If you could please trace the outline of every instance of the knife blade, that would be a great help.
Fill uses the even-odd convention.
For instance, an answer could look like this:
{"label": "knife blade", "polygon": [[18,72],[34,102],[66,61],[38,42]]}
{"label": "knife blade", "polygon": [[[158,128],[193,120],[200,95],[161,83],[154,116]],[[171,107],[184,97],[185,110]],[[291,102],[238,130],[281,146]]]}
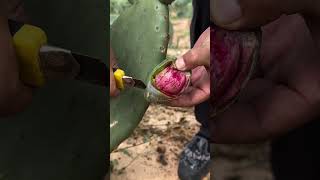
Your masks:
{"label": "knife blade", "polygon": [[145,89],[146,87],[146,86],[143,81],[139,80],[129,76],[124,76],[123,79],[124,80],[126,85],[129,87],[134,87],[142,89]]}
{"label": "knife blade", "polygon": [[66,49],[49,45],[48,46],[46,34],[43,30],[38,27],[11,20],[8,20],[9,29],[12,36],[15,49],[20,68],[20,77],[24,83],[33,86],[42,86],[46,81],[51,80],[73,79],[82,81],[97,85],[108,86],[109,68],[100,59],[76,53]]}
{"label": "knife blade", "polygon": [[[125,72],[121,69],[117,67],[114,67],[113,70],[117,84],[117,87],[129,87],[129,88],[133,87],[143,89],[147,88],[146,87],[145,83],[141,80],[134,78],[130,76],[125,75]],[[122,73],[117,73],[117,71],[119,71]],[[122,79],[122,81],[119,81],[119,79]]]}
{"label": "knife blade", "polygon": [[68,50],[52,46],[46,45],[41,47],[39,54],[41,68],[46,79],[54,80],[69,79],[73,79],[82,81],[87,82],[93,84],[104,86],[108,86],[109,70],[105,64],[99,59],[77,53],[72,52]]}

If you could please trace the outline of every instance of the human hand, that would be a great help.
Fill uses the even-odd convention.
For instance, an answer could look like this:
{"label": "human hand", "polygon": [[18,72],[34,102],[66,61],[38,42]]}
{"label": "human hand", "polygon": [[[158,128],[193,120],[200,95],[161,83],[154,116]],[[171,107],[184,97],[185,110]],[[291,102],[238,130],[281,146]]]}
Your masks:
{"label": "human hand", "polygon": [[110,96],[113,97],[117,96],[119,93],[119,91],[116,85],[115,79],[114,76],[113,70],[112,68],[116,65],[116,61],[112,48],[110,48]]}
{"label": "human hand", "polygon": [[192,70],[191,84],[179,98],[169,102],[169,105],[174,106],[182,106],[180,107],[189,106],[193,106],[201,103],[210,98],[210,76],[209,72],[210,60],[210,27],[206,31],[204,31],[197,41],[193,48],[186,53],[180,58],[176,62],[175,64],[178,70],[184,71],[188,70]]}
{"label": "human hand", "polygon": [[0,116],[6,116],[14,113],[19,112],[25,108],[31,101],[32,95],[32,89],[26,86],[20,81],[18,63],[16,58],[11,36],[8,25],[8,21],[6,17],[0,15]]}
{"label": "human hand", "polygon": [[320,1],[308,0],[292,0],[288,1],[268,0],[257,1],[255,0],[213,0],[210,4],[211,15],[210,16],[211,20],[217,25],[223,27],[227,29],[234,29],[251,28],[261,26],[271,22],[277,19],[281,16],[287,14],[293,14],[300,13],[305,19],[314,39],[318,44],[318,49],[320,46],[320,23],[319,19],[320,15]]}
{"label": "human hand", "polygon": [[[7,9],[8,13],[7,11],[8,18],[13,19],[11,20],[16,20],[16,21],[28,23],[29,22],[29,18],[28,18],[26,13],[25,11],[24,4],[23,0],[11,0],[9,1],[3,1],[3,7]],[[0,4],[1,6],[1,2]]]}
{"label": "human hand", "polygon": [[307,26],[302,17],[298,15],[293,15],[289,16],[284,16],[263,28],[261,54],[257,75],[252,78],[248,83],[242,94],[241,98],[226,111],[210,121],[210,129],[212,140],[216,143],[251,143],[276,137],[293,129],[298,127],[311,120],[319,115],[320,101],[320,88],[319,84],[320,80],[320,55]]}

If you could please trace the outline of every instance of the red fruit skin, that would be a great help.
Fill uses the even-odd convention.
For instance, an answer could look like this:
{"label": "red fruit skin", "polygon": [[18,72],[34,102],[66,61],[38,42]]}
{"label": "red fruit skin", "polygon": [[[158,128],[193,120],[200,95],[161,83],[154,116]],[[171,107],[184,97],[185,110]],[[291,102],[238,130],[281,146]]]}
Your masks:
{"label": "red fruit skin", "polygon": [[168,66],[158,74],[156,75],[155,80],[155,87],[163,93],[169,96],[173,96],[177,95],[182,91],[184,87],[187,82],[187,78],[184,72],[178,70],[171,66]]}
{"label": "red fruit skin", "polygon": [[234,36],[226,31],[219,31],[212,29],[211,36],[212,36],[211,41],[211,58],[212,78],[214,88],[213,95],[215,97],[221,97],[227,89],[231,84],[237,73],[239,62],[238,60],[240,55],[239,39]]}
{"label": "red fruit skin", "polygon": [[250,32],[228,31],[215,26],[211,24],[211,31],[210,38],[211,36],[210,60],[211,90],[211,96],[210,100],[211,106],[211,111],[216,112],[222,110],[234,101],[239,94],[241,90],[249,79],[254,66],[254,62],[257,60],[260,42],[259,41],[259,32]]}

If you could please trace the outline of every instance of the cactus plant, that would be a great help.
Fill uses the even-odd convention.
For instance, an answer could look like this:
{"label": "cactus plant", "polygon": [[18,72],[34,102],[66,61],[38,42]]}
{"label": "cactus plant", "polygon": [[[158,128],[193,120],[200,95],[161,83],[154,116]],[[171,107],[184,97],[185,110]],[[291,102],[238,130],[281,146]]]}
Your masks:
{"label": "cactus plant", "polygon": [[110,0],[110,14],[120,14],[126,9],[130,6],[130,2],[127,0]]}
{"label": "cactus plant", "polygon": [[[116,55],[118,66],[122,68],[129,75],[142,80],[147,84],[149,75],[155,66],[165,60],[168,45],[169,35],[169,12],[167,3],[170,2],[163,3],[158,0],[135,0],[130,2],[133,4],[119,16],[114,22],[111,27],[111,45]],[[116,148],[120,143],[130,135],[140,122],[149,104],[145,99],[143,90],[134,88],[126,89],[117,97],[110,100],[110,152]]]}
{"label": "cactus plant", "polygon": [[110,14],[110,27],[117,18],[119,16],[116,14]]}
{"label": "cactus plant", "polygon": [[176,0],[173,4],[173,6],[178,7],[184,7],[190,3],[192,3],[192,0]]}
{"label": "cactus plant", "polygon": [[250,32],[238,31],[228,31],[211,24],[210,34],[211,36],[211,55],[210,59],[211,67],[210,65],[211,83],[211,116],[213,117],[224,110],[235,101],[240,94],[241,90],[245,87],[254,69],[259,56],[261,34],[260,30]]}
{"label": "cactus plant", "polygon": [[177,17],[191,18],[192,16],[192,14],[193,10],[192,12],[193,7],[192,4],[192,0],[175,0],[173,4],[172,2],[172,7],[176,12]]}

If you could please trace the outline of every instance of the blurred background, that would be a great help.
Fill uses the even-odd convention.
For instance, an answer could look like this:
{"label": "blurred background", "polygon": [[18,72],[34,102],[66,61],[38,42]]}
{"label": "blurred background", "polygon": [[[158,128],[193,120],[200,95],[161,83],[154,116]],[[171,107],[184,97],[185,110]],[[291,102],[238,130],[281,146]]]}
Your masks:
{"label": "blurred background", "polygon": [[269,143],[262,143],[264,144],[240,145],[214,145],[213,152],[213,168],[213,172],[212,176],[214,180],[272,180],[273,178],[271,171],[269,160],[269,151],[270,153]]}

